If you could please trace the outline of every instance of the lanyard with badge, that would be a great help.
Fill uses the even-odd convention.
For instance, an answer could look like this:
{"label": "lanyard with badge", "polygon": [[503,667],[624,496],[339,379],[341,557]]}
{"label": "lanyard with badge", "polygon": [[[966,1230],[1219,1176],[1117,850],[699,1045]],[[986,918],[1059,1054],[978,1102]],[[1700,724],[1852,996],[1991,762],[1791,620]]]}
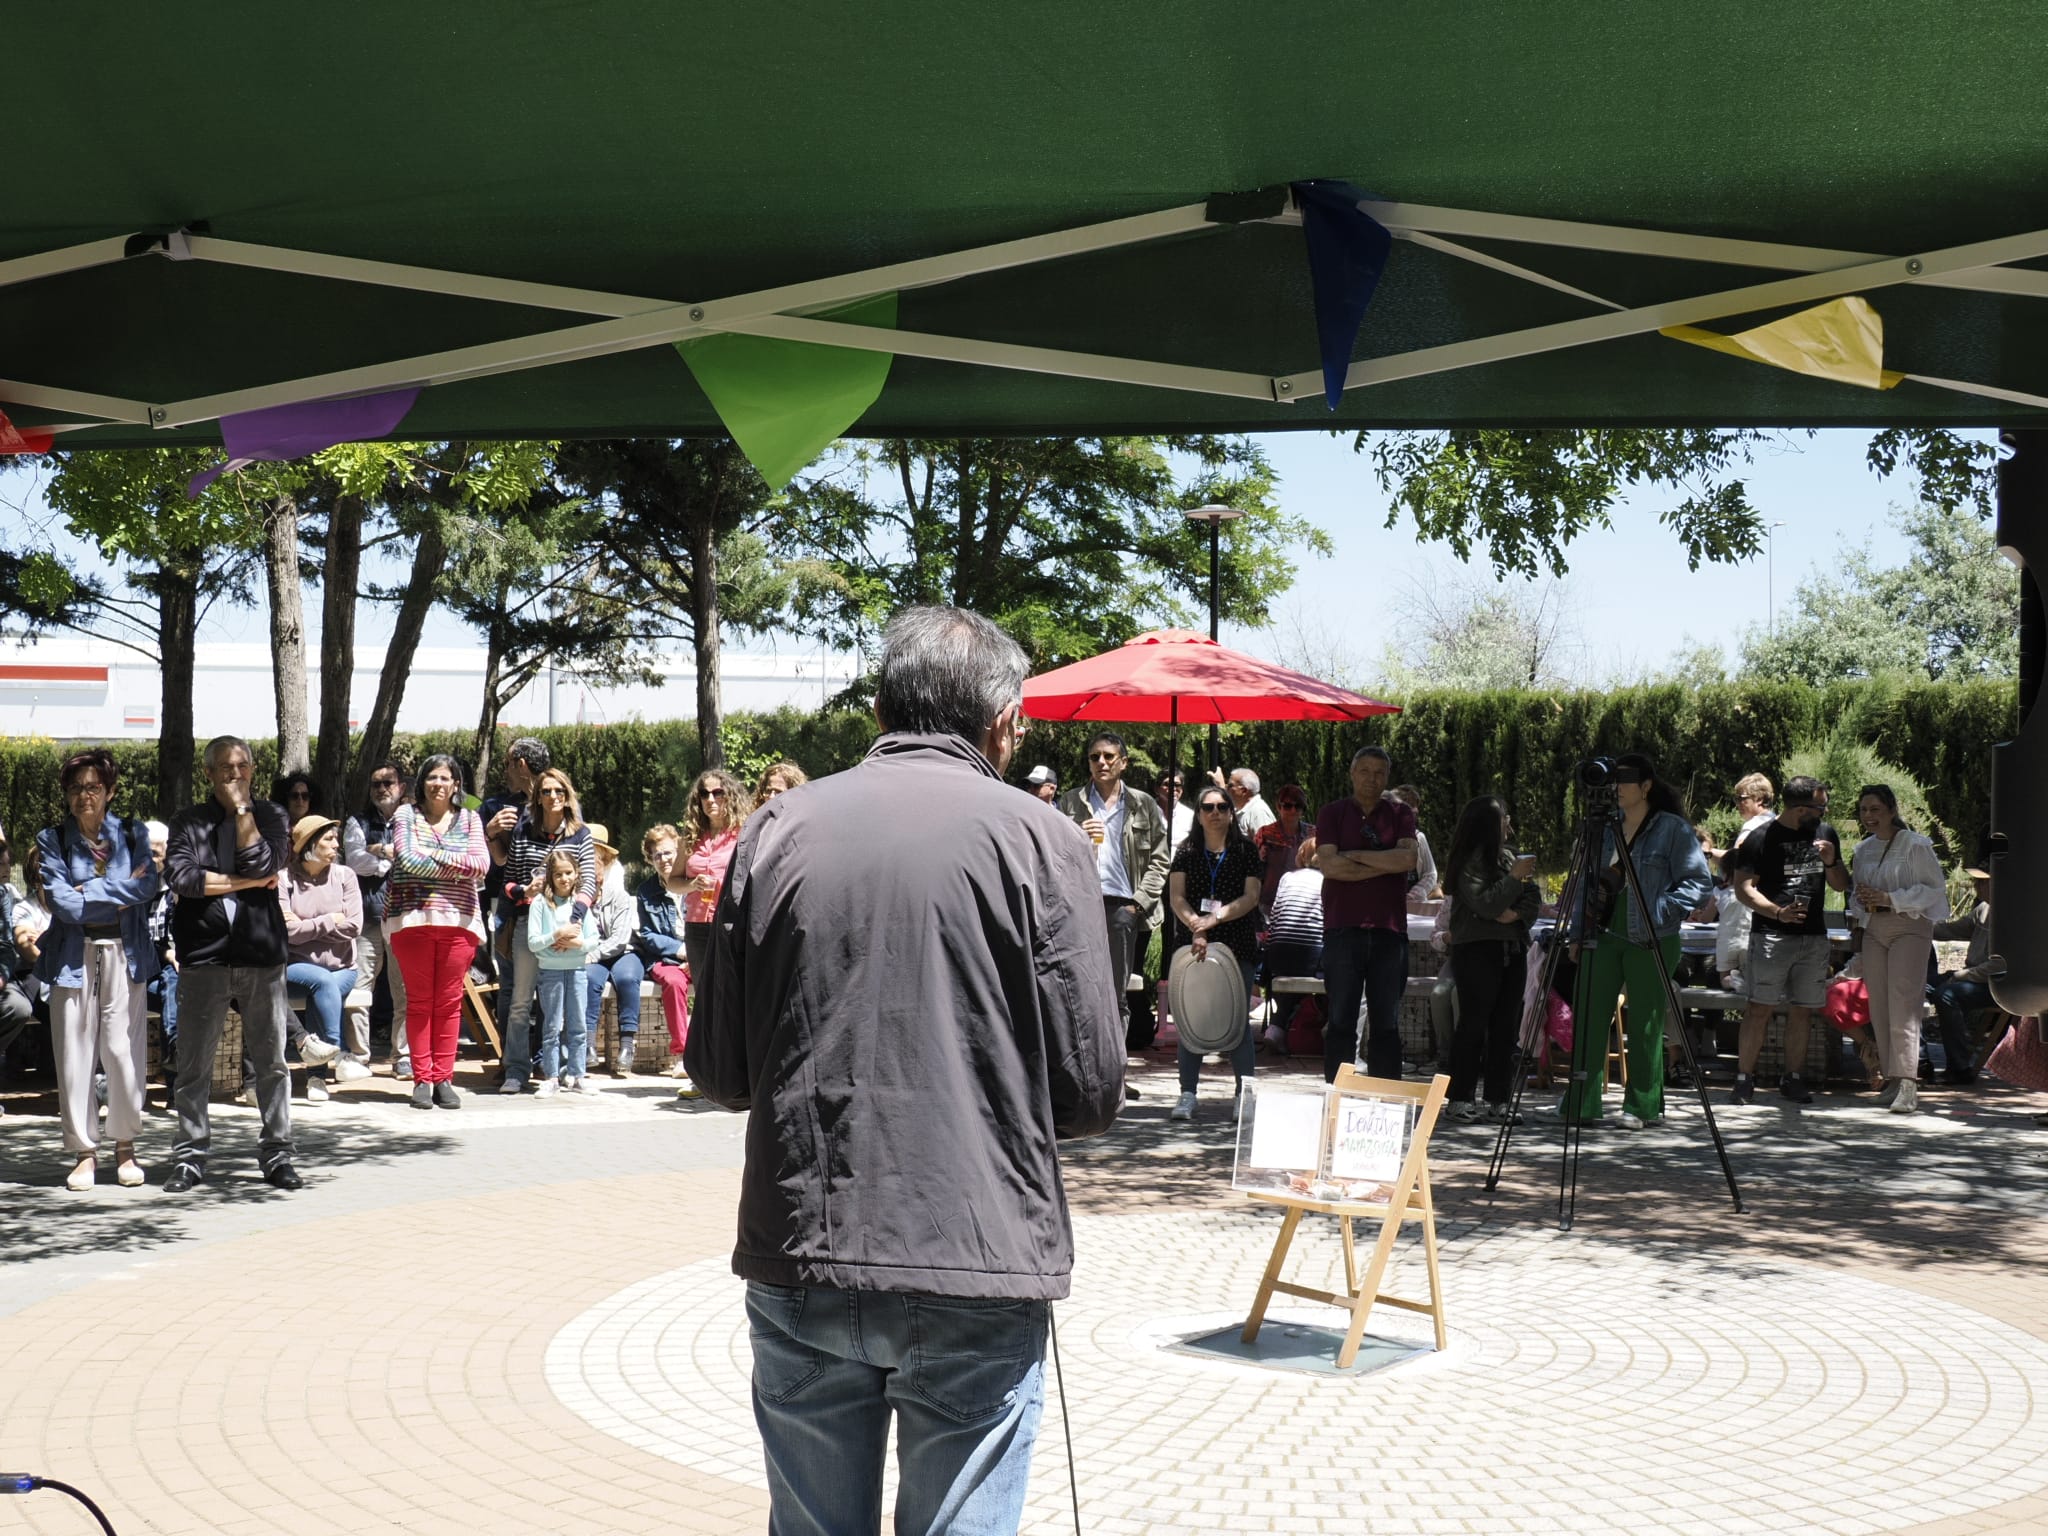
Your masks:
{"label": "lanyard with badge", "polygon": [[1212,853],[1205,849],[1203,853],[1208,864],[1209,886],[1209,895],[1202,900],[1199,909],[1204,916],[1218,917],[1226,904],[1215,897],[1216,884],[1229,850]]}

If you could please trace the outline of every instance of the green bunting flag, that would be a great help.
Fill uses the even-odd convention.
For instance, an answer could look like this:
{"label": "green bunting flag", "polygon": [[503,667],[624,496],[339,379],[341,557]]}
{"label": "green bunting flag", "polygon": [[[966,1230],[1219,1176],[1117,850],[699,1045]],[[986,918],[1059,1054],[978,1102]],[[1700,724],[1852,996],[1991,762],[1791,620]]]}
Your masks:
{"label": "green bunting flag", "polygon": [[[722,332],[680,342],[676,346],[727,429],[770,486],[780,489],[867,411],[883,390],[894,354]],[[892,292],[819,313],[811,318],[893,329],[896,323],[898,294]]]}

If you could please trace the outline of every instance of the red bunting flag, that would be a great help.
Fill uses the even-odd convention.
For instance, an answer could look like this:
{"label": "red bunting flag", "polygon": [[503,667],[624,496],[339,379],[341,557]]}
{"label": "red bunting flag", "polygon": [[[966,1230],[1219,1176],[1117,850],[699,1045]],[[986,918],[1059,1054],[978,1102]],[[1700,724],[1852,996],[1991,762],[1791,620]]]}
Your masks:
{"label": "red bunting flag", "polygon": [[54,434],[50,431],[33,429],[26,431],[16,428],[4,412],[0,410],[0,455],[19,455],[42,454],[50,451],[54,442]]}

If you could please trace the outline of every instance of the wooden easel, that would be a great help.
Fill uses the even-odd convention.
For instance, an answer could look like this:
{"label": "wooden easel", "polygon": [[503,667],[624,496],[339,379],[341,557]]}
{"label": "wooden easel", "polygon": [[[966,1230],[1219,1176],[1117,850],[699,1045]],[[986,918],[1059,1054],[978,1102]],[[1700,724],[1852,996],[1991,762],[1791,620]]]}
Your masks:
{"label": "wooden easel", "polygon": [[[1356,1358],[1372,1307],[1379,1302],[1432,1317],[1436,1349],[1447,1345],[1427,1150],[1450,1081],[1439,1074],[1426,1085],[1370,1078],[1347,1065],[1339,1070],[1336,1087],[1368,1090],[1378,1098],[1415,1100],[1419,1107],[1407,1154],[1385,1204],[1327,1201],[1289,1193],[1247,1190],[1248,1197],[1288,1207],[1241,1338],[1247,1344],[1255,1341],[1275,1292],[1323,1302],[1347,1310],[1352,1318],[1337,1356],[1337,1366],[1347,1369]],[[1302,1214],[1311,1210],[1339,1218],[1346,1275],[1345,1292],[1319,1290],[1279,1279]],[[1421,1222],[1429,1288],[1427,1302],[1398,1297],[1380,1291],[1397,1235],[1408,1221]],[[1352,1228],[1354,1219],[1378,1218],[1382,1224],[1370,1258],[1361,1275]]]}

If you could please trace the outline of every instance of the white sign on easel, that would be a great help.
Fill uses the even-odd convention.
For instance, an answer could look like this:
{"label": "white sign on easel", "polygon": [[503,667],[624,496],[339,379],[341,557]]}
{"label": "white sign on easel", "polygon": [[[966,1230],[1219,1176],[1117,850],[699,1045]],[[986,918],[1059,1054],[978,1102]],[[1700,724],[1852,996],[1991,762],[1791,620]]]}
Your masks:
{"label": "white sign on easel", "polygon": [[1413,1108],[1412,1104],[1346,1095],[1339,1095],[1327,1169],[1333,1179],[1390,1183],[1398,1176],[1407,1148]]}

